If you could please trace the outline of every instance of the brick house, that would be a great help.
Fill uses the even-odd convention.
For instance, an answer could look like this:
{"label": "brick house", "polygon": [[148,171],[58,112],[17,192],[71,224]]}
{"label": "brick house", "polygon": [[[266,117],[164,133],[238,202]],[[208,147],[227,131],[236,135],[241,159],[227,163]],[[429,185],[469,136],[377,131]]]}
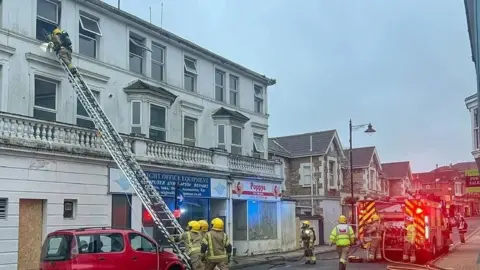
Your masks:
{"label": "brick house", "polygon": [[341,212],[340,199],[340,192],[343,182],[342,164],[345,160],[343,148],[336,130],[329,130],[317,132],[280,137],[269,138],[269,159],[280,159],[284,165],[284,173],[283,196],[296,200],[297,215],[311,215],[322,216],[324,221],[324,231],[329,233]]}
{"label": "brick house", "polygon": [[388,182],[389,192],[388,194],[390,197],[395,196],[405,196],[405,189],[411,189],[411,183],[412,175],[410,163],[409,161],[404,161],[400,162],[382,163],[382,169],[385,176]]}
{"label": "brick house", "polygon": [[[352,157],[353,161],[353,175],[354,195],[356,199],[363,199],[366,197],[374,198],[380,196],[384,196],[388,194],[388,183],[384,176],[381,163],[375,146],[354,148]],[[349,177],[349,166],[344,169],[345,180],[342,191],[341,190],[342,202],[348,209],[348,203],[351,196],[351,186]],[[346,157],[349,158],[350,149],[344,151]],[[345,210],[344,213],[348,213]]]}

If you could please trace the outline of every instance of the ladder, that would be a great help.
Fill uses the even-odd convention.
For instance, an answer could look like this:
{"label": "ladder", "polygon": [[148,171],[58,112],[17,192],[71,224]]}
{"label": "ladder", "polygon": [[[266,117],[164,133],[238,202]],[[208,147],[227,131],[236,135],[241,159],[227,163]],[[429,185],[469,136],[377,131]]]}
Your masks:
{"label": "ladder", "polygon": [[[68,75],[68,79],[73,88],[76,92],[78,98],[88,114],[92,119],[98,131],[101,140],[121,171],[122,171],[137,195],[159,229],[173,250],[185,265],[188,270],[192,269],[190,263],[190,257],[182,250],[178,246],[172,236],[176,236],[184,232],[182,228],[168,207],[148,178],[136,160],[130,149],[126,146],[121,136],[116,130],[100,106],[93,93],[85,82],[82,76],[77,71],[74,75],[63,61],[59,59],[61,65]],[[177,234],[170,234],[169,230],[173,229]]]}

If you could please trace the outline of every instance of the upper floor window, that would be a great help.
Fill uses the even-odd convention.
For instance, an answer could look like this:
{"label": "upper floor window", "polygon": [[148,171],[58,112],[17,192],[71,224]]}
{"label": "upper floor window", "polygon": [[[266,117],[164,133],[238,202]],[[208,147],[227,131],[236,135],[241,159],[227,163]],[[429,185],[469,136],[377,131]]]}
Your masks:
{"label": "upper floor window", "polygon": [[34,110],[33,117],[39,119],[49,121],[56,121],[57,105],[57,93],[58,83],[53,81],[35,76],[35,90]]}
{"label": "upper floor window", "polygon": [[79,22],[79,53],[86,56],[93,58],[97,57],[98,44],[98,40],[102,35],[98,20],[81,14]]}
{"label": "upper floor window", "polygon": [[218,125],[217,128],[217,147],[222,149],[226,149],[225,142],[225,125]]}
{"label": "upper floor window", "polygon": [[303,186],[310,186],[312,183],[312,170],[310,166],[311,165],[303,165],[301,168],[301,172],[299,184],[300,184]]}
{"label": "upper floor window", "polygon": [[217,69],[215,71],[215,100],[223,102],[225,102],[225,72]]}
{"label": "upper floor window", "polygon": [[165,58],[164,60],[165,54],[165,48],[162,46],[152,43],[152,53],[151,74],[151,78],[156,80],[159,81],[164,81],[165,67]]}
{"label": "upper floor window", "polygon": [[146,51],[150,51],[150,49],[145,45],[146,39],[141,37],[140,37],[136,35],[130,34],[129,43],[129,67],[130,71],[137,72],[135,73],[143,74],[144,70],[144,65],[145,65],[144,61],[146,53]]}
{"label": "upper floor window", "polygon": [[253,156],[259,158],[261,158],[265,151],[263,135],[258,134],[254,134],[253,139]]}
{"label": "upper floor window", "polygon": [[254,85],[254,111],[258,113],[263,113],[264,109],[263,110],[264,104],[264,94],[263,87],[262,87],[258,85]]}
{"label": "upper floor window", "polygon": [[229,77],[230,99],[229,101],[231,105],[238,106],[239,106],[238,95],[239,95],[238,90],[239,92],[239,78],[235,76],[231,75]]}
{"label": "upper floor window", "polygon": [[479,125],[478,120],[478,110],[476,107],[474,110],[474,127],[477,128],[478,128],[478,123]]}
{"label": "upper floor window", "polygon": [[183,141],[185,145],[194,146],[196,146],[196,123],[197,123],[196,119],[195,119],[188,117],[184,117],[183,130]]}
{"label": "upper floor window", "polygon": [[242,155],[242,128],[235,126],[231,126],[231,153],[234,154],[238,155]]}
{"label": "upper floor window", "polygon": [[[79,126],[92,129],[95,129],[95,125],[91,118],[88,114],[86,110],[83,105],[77,97],[77,111],[76,124]],[[100,93],[96,91],[92,91],[94,95],[99,103],[99,99]]]}
{"label": "upper floor window", "polygon": [[142,132],[142,127],[141,129],[142,123],[142,102],[140,101],[132,101],[131,104],[131,133],[136,134],[141,134]]}
{"label": "upper floor window", "polygon": [[37,0],[37,5],[36,28],[36,39],[46,41],[46,36],[51,33],[56,27],[60,25],[60,21],[61,7],[59,2],[50,0]]}
{"label": "upper floor window", "polygon": [[335,162],[331,160],[329,162],[329,186],[335,186],[334,172],[335,170]]}
{"label": "upper floor window", "polygon": [[193,59],[185,56],[184,61],[184,88],[187,90],[194,92],[196,89],[196,79],[198,74],[197,69],[197,64],[196,60]]}
{"label": "upper floor window", "polygon": [[166,141],[166,108],[158,105],[150,104],[150,115],[149,134],[149,138],[158,141]]}

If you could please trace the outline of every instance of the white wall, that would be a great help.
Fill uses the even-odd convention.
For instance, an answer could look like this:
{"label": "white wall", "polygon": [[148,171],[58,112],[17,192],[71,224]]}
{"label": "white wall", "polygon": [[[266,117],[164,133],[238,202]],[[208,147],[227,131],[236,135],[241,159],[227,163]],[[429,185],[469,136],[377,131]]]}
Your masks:
{"label": "white wall", "polygon": [[[8,198],[7,215],[7,220],[0,220],[0,269],[16,269],[18,244],[19,220],[19,200],[23,198],[28,199],[37,199],[46,200],[43,239],[50,232],[61,229],[95,226],[108,226],[111,222],[111,201],[107,193],[108,184],[107,173],[107,165],[97,161],[89,163],[69,160],[65,157],[55,159],[35,156],[31,153],[27,156],[18,156],[4,154],[0,155],[0,197]],[[65,199],[77,199],[76,214],[74,219],[63,219],[63,203]]]}
{"label": "white wall", "polygon": [[281,239],[282,251],[287,251],[296,249],[297,242],[296,233],[297,229],[296,225],[295,206],[295,202],[289,201],[281,201],[280,204],[281,208],[280,212],[281,220]]}
{"label": "white wall", "polygon": [[[197,146],[208,148],[216,145],[216,131],[211,116],[212,112],[221,106],[238,111],[251,119],[244,128],[242,141],[244,154],[250,154],[253,147],[253,131],[264,135],[264,145],[266,150],[268,134],[267,129],[268,119],[267,114],[254,113],[254,79],[239,71],[231,70],[214,63],[203,56],[179,47],[175,43],[141,27],[129,25],[118,18],[105,15],[99,9],[93,10],[71,0],[62,0],[61,26],[68,31],[72,39],[74,52],[73,61],[80,69],[91,88],[100,92],[100,103],[118,131],[124,133],[130,133],[130,108],[123,88],[136,79],[141,79],[151,84],[160,85],[179,97],[167,112],[167,141],[182,143],[182,116],[191,116],[197,119]],[[2,91],[0,110],[29,116],[33,116],[34,75],[40,75],[59,82],[57,121],[76,124],[76,98],[63,71],[58,68],[58,62],[48,61],[40,57],[50,57],[39,49],[40,43],[35,39],[36,19],[36,0],[14,1],[3,1],[2,28],[0,32],[0,44],[7,46],[0,46],[0,63],[4,88],[10,91]],[[146,66],[144,75],[134,73],[129,71],[128,41],[130,30],[146,38],[146,44],[149,48],[153,41],[165,46],[166,82],[161,83],[150,79],[151,53],[146,53],[145,60]],[[100,18],[99,23],[104,36],[99,39],[99,51],[97,59],[77,55],[78,47],[78,23],[80,11]],[[222,102],[214,101],[214,71],[217,66],[227,73],[226,79],[228,91],[228,73],[239,77],[239,108]],[[183,57],[188,54],[197,60],[198,80],[197,94],[183,89]],[[142,132],[148,133],[148,109],[144,109]],[[194,104],[195,109],[180,105],[181,101]],[[263,103],[266,111],[267,95]],[[227,131],[227,142],[230,137]],[[147,101],[143,104],[147,107]]]}
{"label": "white wall", "polygon": [[[340,200],[322,200],[320,203],[320,207],[324,208],[323,209],[324,225],[324,241],[328,243],[328,240],[331,232],[336,225],[338,220],[338,217],[342,214],[341,203],[340,205]],[[321,245],[325,243],[319,243]]]}

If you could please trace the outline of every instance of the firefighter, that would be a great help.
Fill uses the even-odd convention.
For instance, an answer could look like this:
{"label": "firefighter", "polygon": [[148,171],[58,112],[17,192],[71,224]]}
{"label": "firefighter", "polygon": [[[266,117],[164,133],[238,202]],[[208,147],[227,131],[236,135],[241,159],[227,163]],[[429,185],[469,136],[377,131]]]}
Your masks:
{"label": "firefighter", "polygon": [[47,36],[47,41],[49,42],[48,47],[53,49],[60,59],[65,63],[72,74],[75,74],[77,70],[72,63],[72,43],[67,32],[62,30],[58,27],[53,30],[51,34]]}
{"label": "firefighter", "polygon": [[352,227],[347,224],[347,220],[346,216],[342,215],[338,218],[339,224],[334,227],[329,237],[330,245],[335,245],[339,256],[339,270],[345,270],[346,268],[347,258],[350,246],[355,243],[355,235]]}
{"label": "firefighter", "polygon": [[185,251],[190,257],[193,270],[204,270],[204,265],[202,261],[202,257],[200,253],[201,249],[202,241],[203,238],[200,231],[201,227],[200,223],[193,220],[188,222],[187,226],[187,230],[180,237],[170,238],[175,242],[185,242]]}
{"label": "firefighter", "polygon": [[200,226],[201,224],[201,228],[200,232],[203,238],[205,235],[207,231],[208,233],[208,222],[205,220],[199,220]]}
{"label": "firefighter", "polygon": [[[367,260],[368,258],[368,251],[371,245],[372,240],[369,234],[367,233],[365,233],[365,235],[362,240],[362,248],[367,249]],[[365,231],[367,232],[369,231],[372,224],[372,219],[370,219],[366,221],[365,226]]]}
{"label": "firefighter", "polygon": [[461,242],[461,243],[465,243],[465,233],[467,232],[468,226],[468,225],[465,220],[463,216],[461,216],[458,225],[457,225]]}
{"label": "firefighter", "polygon": [[314,229],[310,226],[310,222],[308,221],[304,221],[302,222],[301,233],[301,239],[303,243],[304,251],[304,255],[306,259],[305,265],[306,264],[316,264],[316,259],[314,251],[314,244],[316,240],[316,237]]}
{"label": "firefighter", "polygon": [[376,214],[375,213],[372,217],[371,221],[372,221],[369,225],[366,231],[366,233],[370,236],[371,240],[371,243],[368,249],[368,253],[367,260],[371,262],[376,260],[380,260],[382,259],[381,250],[381,234],[382,230],[380,221],[380,217]]}
{"label": "firefighter", "polygon": [[415,254],[416,248],[415,250],[416,229],[414,224],[413,223],[413,217],[407,217],[406,221],[407,227],[406,225],[406,230],[404,242],[404,247],[403,260],[406,261],[410,260],[411,263],[415,263],[416,259]]}
{"label": "firefighter", "polygon": [[201,247],[201,253],[204,258],[206,262],[205,267],[206,270],[214,270],[217,266],[221,270],[229,270],[228,264],[231,258],[232,246],[226,233],[223,232],[224,228],[224,222],[220,218],[216,218],[211,221],[211,230],[206,233],[203,239]]}

